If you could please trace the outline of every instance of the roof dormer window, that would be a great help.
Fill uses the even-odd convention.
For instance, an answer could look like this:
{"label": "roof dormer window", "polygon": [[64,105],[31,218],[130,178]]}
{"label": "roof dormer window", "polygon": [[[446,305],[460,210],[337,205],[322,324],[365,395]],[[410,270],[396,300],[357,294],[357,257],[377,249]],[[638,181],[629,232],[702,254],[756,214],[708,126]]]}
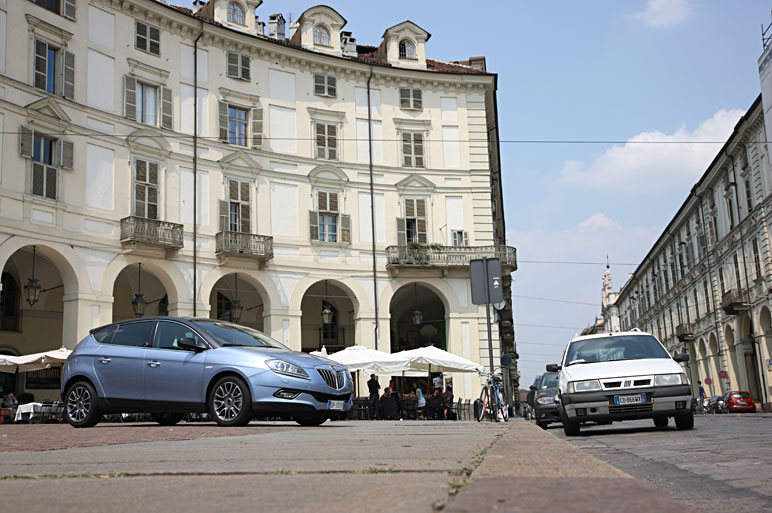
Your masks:
{"label": "roof dormer window", "polygon": [[331,38],[329,30],[325,27],[321,25],[317,25],[313,31],[314,41],[314,45],[327,46],[331,46]]}
{"label": "roof dormer window", "polygon": [[415,45],[411,41],[407,40],[401,40],[399,43],[399,59],[416,59],[416,52]]}
{"label": "roof dormer window", "polygon": [[228,22],[229,22],[241,25],[245,25],[245,11],[239,3],[235,2],[231,2],[228,6],[227,13],[227,18]]}

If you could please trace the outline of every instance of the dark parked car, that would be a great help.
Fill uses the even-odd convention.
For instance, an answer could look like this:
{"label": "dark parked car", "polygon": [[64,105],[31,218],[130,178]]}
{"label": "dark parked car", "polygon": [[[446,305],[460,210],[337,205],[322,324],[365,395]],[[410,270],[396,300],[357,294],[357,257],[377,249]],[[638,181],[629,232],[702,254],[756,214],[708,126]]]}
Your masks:
{"label": "dark parked car", "polygon": [[534,402],[535,418],[537,425],[545,430],[549,424],[555,422],[560,422],[560,415],[558,405],[556,401],[558,390],[558,372],[547,372],[541,376],[538,388],[536,389]]}
{"label": "dark parked car", "polygon": [[705,408],[705,412],[713,414],[719,413],[718,414],[724,413],[724,400],[722,396],[714,396],[706,400]]}
{"label": "dark parked car", "polygon": [[726,394],[723,399],[724,401],[724,410],[729,413],[756,413],[756,406],[750,393],[746,391],[731,391]]}
{"label": "dark parked car", "polygon": [[220,426],[244,426],[256,416],[287,416],[304,425],[319,425],[336,413],[350,409],[353,385],[348,369],[332,361],[292,350],[261,332],[242,325],[211,319],[157,317],[122,321],[95,329],[76,346],[63,368],[61,390],[65,405],[65,419],[76,428],[94,426],[104,413],[151,413],[154,420],[163,425],[171,425],[180,421],[186,412],[208,412]]}

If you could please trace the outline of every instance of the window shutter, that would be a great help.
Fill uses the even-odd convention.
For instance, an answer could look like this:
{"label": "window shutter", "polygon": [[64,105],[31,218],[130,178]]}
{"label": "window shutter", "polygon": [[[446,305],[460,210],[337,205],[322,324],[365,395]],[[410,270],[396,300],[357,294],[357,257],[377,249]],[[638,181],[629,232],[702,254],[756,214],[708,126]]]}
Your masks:
{"label": "window shutter", "polygon": [[250,183],[245,181],[239,182],[240,188],[240,201],[249,203],[250,199]]}
{"label": "window shutter", "polygon": [[154,162],[148,162],[148,182],[155,185],[158,185],[158,163]]}
{"label": "window shutter", "polygon": [[124,75],[124,113],[125,117],[136,121],[137,114],[136,99],[136,79],[128,75]]}
{"label": "window shutter", "polygon": [[411,100],[410,89],[406,88],[400,88],[400,105],[403,109],[411,107]]}
{"label": "window shutter", "polygon": [[406,223],[406,218],[397,218],[397,246],[407,246]]}
{"label": "window shutter", "polygon": [[317,73],[314,77],[314,94],[319,95],[325,95],[325,76]]}
{"label": "window shutter", "polygon": [[320,211],[328,211],[328,196],[327,192],[322,191],[318,191],[318,198],[317,209]]}
{"label": "window shutter", "polygon": [[62,168],[69,169],[73,169],[73,161],[74,143],[71,141],[60,140],[60,164]]}
{"label": "window shutter", "polygon": [[325,125],[321,123],[315,123],[316,142],[317,154],[316,153],[317,158],[327,158],[326,149],[326,134]]}
{"label": "window shutter", "polygon": [[47,43],[37,40],[35,42],[35,58],[34,81],[34,87],[46,90],[47,56]]}
{"label": "window shutter", "polygon": [[19,126],[19,136],[20,140],[19,149],[21,156],[30,158],[33,156],[34,146],[33,130],[28,128],[24,126]]}
{"label": "window shutter", "polygon": [[263,111],[262,107],[256,107],[251,109],[252,123],[252,148],[262,148],[263,142]]}
{"label": "window shutter", "polygon": [[46,174],[45,187],[45,197],[49,199],[56,200],[57,182],[57,172],[56,168],[50,167],[46,167],[45,170]]}
{"label": "window shutter", "polygon": [[416,222],[417,230],[417,236],[418,242],[425,243],[427,242],[426,225],[426,220],[422,218],[418,218]]}
{"label": "window shutter", "polygon": [[336,97],[336,77],[331,76],[327,76],[327,94],[332,97]]}
{"label": "window shutter", "polygon": [[250,60],[249,56],[245,54],[240,55],[241,64],[240,62],[241,70],[241,78],[248,81],[250,80]]}
{"label": "window shutter", "polygon": [[328,194],[328,200],[329,204],[328,207],[330,212],[339,212],[338,192],[331,192],[329,193]]}
{"label": "window shutter", "polygon": [[76,0],[63,0],[63,16],[74,21],[76,20]]}
{"label": "window shutter", "polygon": [[149,53],[156,55],[160,55],[160,29],[156,27],[150,26],[148,28],[149,44],[148,49]]}
{"label": "window shutter", "polygon": [[412,167],[413,163],[412,134],[408,132],[404,132],[402,135],[402,139],[403,163],[404,167]]}
{"label": "window shutter", "polygon": [[464,231],[463,234],[463,245],[466,247],[470,246],[469,245],[469,237],[468,232]]}
{"label": "window shutter", "polygon": [[221,141],[228,142],[228,103],[221,101],[218,102],[219,118],[219,138]]}
{"label": "window shutter", "polygon": [[346,243],[351,243],[351,215],[341,215],[341,242]]}
{"label": "window shutter", "polygon": [[172,130],[172,92],[170,88],[162,87],[161,90],[162,95],[161,108],[161,127],[165,129]]}
{"label": "window shutter", "polygon": [[45,167],[41,164],[37,163],[33,163],[32,184],[32,194],[39,196],[44,196],[44,181]]}
{"label": "window shutter", "polygon": [[319,239],[319,230],[318,223],[319,221],[318,216],[318,212],[314,211],[309,211],[309,221],[310,235],[310,239],[318,241]]}
{"label": "window shutter", "polygon": [[422,91],[419,89],[412,89],[412,108],[417,109],[422,109]]}
{"label": "window shutter", "polygon": [[416,200],[412,199],[405,199],[405,217],[412,218],[416,217]]}
{"label": "window shutter", "polygon": [[226,73],[228,77],[235,78],[240,78],[239,73],[239,54],[235,52],[227,51],[227,68]]}
{"label": "window shutter", "polygon": [[251,233],[251,210],[249,204],[242,203],[240,206],[240,223],[241,221],[240,230],[243,233]]}
{"label": "window shutter", "polygon": [[220,231],[229,231],[229,202],[224,200],[218,200],[219,212],[219,227]]}
{"label": "window shutter", "polygon": [[424,167],[423,135],[424,134],[418,133],[413,133],[413,141],[414,163],[415,167]]}
{"label": "window shutter", "polygon": [[238,181],[234,180],[228,180],[228,199],[232,201],[239,201],[239,185]]}
{"label": "window shutter", "polygon": [[331,160],[337,160],[337,126],[330,123],[327,127],[327,147],[328,153],[327,158]]}
{"label": "window shutter", "polygon": [[63,97],[70,99],[74,99],[75,71],[75,57],[73,53],[68,51],[63,51]]}
{"label": "window shutter", "polygon": [[426,200],[424,199],[417,199],[412,201],[416,202],[415,203],[416,207],[416,217],[423,218],[427,217],[426,216]]}

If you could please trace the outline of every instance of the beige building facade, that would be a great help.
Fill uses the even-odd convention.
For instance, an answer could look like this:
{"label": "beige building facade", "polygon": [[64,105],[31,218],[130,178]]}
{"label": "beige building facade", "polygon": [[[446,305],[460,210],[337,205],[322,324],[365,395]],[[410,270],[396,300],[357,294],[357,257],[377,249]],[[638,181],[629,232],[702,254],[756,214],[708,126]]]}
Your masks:
{"label": "beige building facade", "polygon": [[[257,0],[214,0],[197,3],[196,12],[154,0],[0,0],[0,267],[2,271],[0,353],[25,354],[74,345],[94,327],[138,315],[191,315],[234,320],[258,328],[297,350],[337,349],[356,344],[392,351],[432,344],[488,366],[485,308],[471,303],[468,266],[470,258],[501,257],[505,276],[516,269],[515,249],[505,245],[495,106],[497,75],[486,72],[484,57],[452,64],[427,58],[430,34],[410,20],[385,30],[379,47],[357,45],[341,14],[326,5],[310,8],[288,27],[281,14],[267,16],[267,34]],[[481,382],[477,376],[453,375],[457,397],[476,398]],[[54,389],[37,390],[6,376],[3,385],[47,397]],[[494,326],[494,353],[514,352],[514,335],[502,345]],[[511,335],[510,302],[500,318]]]}

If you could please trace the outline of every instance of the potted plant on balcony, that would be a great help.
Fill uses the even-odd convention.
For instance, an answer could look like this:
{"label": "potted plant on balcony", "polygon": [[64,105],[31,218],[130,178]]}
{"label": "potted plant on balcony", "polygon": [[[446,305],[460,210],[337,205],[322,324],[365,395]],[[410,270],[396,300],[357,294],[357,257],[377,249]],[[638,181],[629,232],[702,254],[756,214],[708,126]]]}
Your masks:
{"label": "potted plant on balcony", "polygon": [[409,241],[408,244],[408,259],[413,261],[413,263],[428,263],[428,251],[427,253],[428,244],[416,241]]}

